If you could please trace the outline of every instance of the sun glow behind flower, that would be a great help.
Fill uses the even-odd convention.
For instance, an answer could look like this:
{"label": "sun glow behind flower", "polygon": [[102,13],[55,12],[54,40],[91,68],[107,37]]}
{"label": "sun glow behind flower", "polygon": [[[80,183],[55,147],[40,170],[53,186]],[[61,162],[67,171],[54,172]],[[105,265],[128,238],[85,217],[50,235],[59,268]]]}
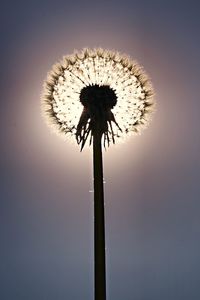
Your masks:
{"label": "sun glow behind flower", "polygon": [[[127,135],[139,133],[141,128],[147,125],[151,115],[152,109],[154,105],[153,96],[153,91],[151,83],[144,71],[137,63],[126,56],[115,52],[98,48],[93,50],[85,49],[81,52],[76,52],[70,56],[64,56],[62,61],[54,65],[45,82],[44,87],[44,91],[42,97],[43,111],[49,124],[53,125],[57,132],[62,133],[63,137],[71,135],[74,139],[77,133],[77,128],[83,108],[80,98],[81,92],[85,87],[93,86],[104,87],[108,86],[115,94],[118,102],[112,108],[112,118],[107,120],[109,126],[105,129],[109,142],[109,135],[112,135],[113,143],[116,137],[122,139]],[[85,126],[89,124],[87,119]]]}

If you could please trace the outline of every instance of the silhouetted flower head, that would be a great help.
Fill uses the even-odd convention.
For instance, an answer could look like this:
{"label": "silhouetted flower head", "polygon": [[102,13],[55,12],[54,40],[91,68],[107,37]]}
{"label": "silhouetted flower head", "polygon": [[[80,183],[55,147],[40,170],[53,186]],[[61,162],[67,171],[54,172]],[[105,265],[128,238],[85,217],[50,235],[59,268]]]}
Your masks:
{"label": "silhouetted flower head", "polygon": [[44,84],[44,90],[42,96],[42,109],[49,124],[53,125],[57,132],[61,132],[63,136],[72,135],[83,148],[89,136],[90,144],[96,129],[101,133],[105,145],[109,145],[110,141],[115,142],[116,138],[122,138],[126,135],[138,133],[143,127],[147,125],[152,113],[154,104],[153,97],[153,91],[151,83],[144,71],[137,63],[126,56],[113,51],[98,49],[85,49],[80,52],[76,52],[72,55],[68,55],[63,57],[62,61],[53,65],[52,70],[50,71]]}

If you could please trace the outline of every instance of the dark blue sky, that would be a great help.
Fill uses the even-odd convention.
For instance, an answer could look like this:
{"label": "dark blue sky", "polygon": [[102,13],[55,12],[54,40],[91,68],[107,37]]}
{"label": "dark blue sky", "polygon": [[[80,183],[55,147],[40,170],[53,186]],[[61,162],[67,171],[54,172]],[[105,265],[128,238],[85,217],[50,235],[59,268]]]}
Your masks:
{"label": "dark blue sky", "polygon": [[0,222],[0,299],[5,300],[93,300],[93,219],[91,150],[80,153],[77,146],[66,142],[50,132],[42,120],[40,112],[40,96],[43,82],[47,72],[55,61],[76,49],[99,46],[124,52],[140,62],[151,76],[156,91],[157,111],[149,128],[140,136],[131,138],[126,144],[111,147],[104,155],[106,214],[107,268],[107,283],[108,299],[123,300],[200,300],[199,278],[200,274],[200,188],[199,184],[200,172],[200,117],[199,81],[200,75],[200,22],[198,1],[98,1],[37,1],[1,1],[1,78],[0,123],[1,127]]}

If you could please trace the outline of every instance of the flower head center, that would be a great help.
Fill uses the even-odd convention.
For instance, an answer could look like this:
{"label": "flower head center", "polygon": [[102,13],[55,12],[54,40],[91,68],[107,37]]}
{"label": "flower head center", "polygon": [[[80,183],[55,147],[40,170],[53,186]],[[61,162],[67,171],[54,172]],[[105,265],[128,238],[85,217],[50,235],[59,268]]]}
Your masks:
{"label": "flower head center", "polygon": [[81,144],[81,149],[83,148],[89,134],[91,133],[91,138],[97,130],[101,136],[104,135],[104,141],[107,140],[108,146],[110,141],[109,136],[109,131],[111,135],[114,143],[114,133],[112,127],[112,121],[118,126],[116,122],[113,114],[110,110],[117,104],[117,97],[113,89],[106,85],[101,86],[97,85],[90,85],[92,86],[87,86],[82,89],[80,95],[80,101],[84,107],[77,126],[76,136],[78,144]]}
{"label": "flower head center", "polygon": [[116,105],[117,101],[117,97],[113,89],[112,89],[107,85],[100,86],[98,85],[90,85],[92,86],[87,86],[82,89],[80,95],[80,101],[85,108],[92,110],[104,110],[106,111],[111,109]]}

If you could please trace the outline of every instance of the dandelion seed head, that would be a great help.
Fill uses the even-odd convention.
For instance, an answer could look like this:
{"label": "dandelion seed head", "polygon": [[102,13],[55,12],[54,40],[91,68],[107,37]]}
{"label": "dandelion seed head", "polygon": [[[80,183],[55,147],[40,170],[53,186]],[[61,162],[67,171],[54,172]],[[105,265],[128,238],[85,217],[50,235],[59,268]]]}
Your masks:
{"label": "dandelion seed head", "polygon": [[154,107],[154,94],[151,82],[142,67],[128,57],[117,52],[99,48],[97,49],[84,49],[79,52],[76,51],[71,55],[64,56],[61,61],[53,65],[52,69],[47,76],[42,94],[42,111],[48,124],[52,125],[56,131],[66,137],[70,136],[75,139],[80,143],[82,138],[87,139],[86,131],[92,135],[93,126],[95,113],[91,107],[104,106],[105,115],[102,127],[102,134],[109,145],[110,140],[121,139],[128,135],[137,134],[141,132],[142,128],[146,127],[151,118]]}

